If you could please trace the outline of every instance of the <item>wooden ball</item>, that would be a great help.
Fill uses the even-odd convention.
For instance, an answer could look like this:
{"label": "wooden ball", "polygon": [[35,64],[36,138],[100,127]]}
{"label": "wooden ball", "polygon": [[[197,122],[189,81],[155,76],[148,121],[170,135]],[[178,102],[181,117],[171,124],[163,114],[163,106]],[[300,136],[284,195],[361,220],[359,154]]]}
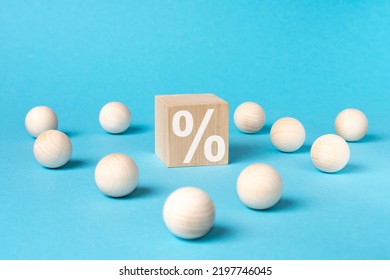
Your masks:
{"label": "wooden ball", "polygon": [[305,140],[306,135],[304,126],[300,123],[297,119],[289,117],[285,117],[276,121],[273,125],[270,132],[270,136],[272,144],[279,150],[283,152],[293,152],[299,149],[303,144]]}
{"label": "wooden ball", "polygon": [[128,107],[122,103],[118,102],[110,102],[103,106],[100,112],[99,117],[99,121],[103,129],[108,132],[112,134],[116,134],[121,133],[128,129],[130,125],[131,119],[131,113]]}
{"label": "wooden ball", "polygon": [[201,189],[194,187],[182,187],[171,193],[165,202],[163,209],[163,218],[166,226],[173,234],[181,238],[188,239],[194,239],[199,238],[205,235],[209,232],[213,225],[215,217],[215,211],[213,203],[210,197]]}
{"label": "wooden ball", "polygon": [[245,168],[240,174],[237,181],[237,193],[240,200],[247,206],[251,208],[260,210],[267,209],[275,205],[280,200],[282,193],[282,180],[280,174],[271,166],[266,164],[256,163]]}
{"label": "wooden ball", "polygon": [[72,145],[70,140],[63,132],[56,130],[46,130],[39,135],[35,141],[33,151],[35,158],[42,166],[49,168],[56,168],[60,167],[64,165],[70,160],[72,152]]}
{"label": "wooden ball", "polygon": [[368,128],[368,120],[364,113],[357,109],[350,108],[344,110],[337,115],[335,122],[335,129],[337,134],[342,137],[347,141],[357,141],[361,139],[366,135]]}
{"label": "wooden ball", "polygon": [[27,114],[25,118],[25,125],[26,129],[31,136],[35,138],[39,136],[43,132],[47,130],[56,130],[58,127],[58,120],[55,112],[50,108],[46,106],[38,106],[31,109]]}
{"label": "wooden ball", "polygon": [[115,154],[110,154],[102,158],[97,165],[95,169],[95,180],[96,184],[100,191],[108,196],[115,197],[122,197],[127,195],[131,193],[136,188],[138,181],[139,175],[138,168],[136,164],[133,159],[128,156],[124,154],[118,153],[113,153]]}
{"label": "wooden ball", "polygon": [[237,128],[241,131],[245,133],[255,133],[259,131],[263,128],[265,121],[265,113],[262,107],[258,104],[254,102],[245,102],[238,106],[234,113],[234,122]]}
{"label": "wooden ball", "polygon": [[337,135],[333,134],[326,134],[316,139],[312,146],[311,151],[311,158],[314,165],[320,170],[324,172],[331,173],[336,172],[344,168],[347,164],[349,160],[350,156],[350,150],[348,145],[346,141],[341,137]]}

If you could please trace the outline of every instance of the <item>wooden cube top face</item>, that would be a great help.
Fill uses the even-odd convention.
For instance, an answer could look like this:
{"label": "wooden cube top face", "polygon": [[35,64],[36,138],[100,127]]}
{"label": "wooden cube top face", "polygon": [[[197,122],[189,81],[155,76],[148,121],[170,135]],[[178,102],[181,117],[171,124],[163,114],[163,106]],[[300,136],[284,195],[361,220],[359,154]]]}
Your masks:
{"label": "wooden cube top face", "polygon": [[[184,94],[182,95],[164,95],[155,97],[155,143],[156,153],[165,164],[169,167],[228,164],[228,130],[229,110],[228,103],[222,99],[212,94]],[[178,136],[173,129],[173,120],[176,113],[185,111],[190,116],[193,122],[192,129],[184,136]],[[181,117],[179,122],[180,130],[184,131],[187,127],[187,118]],[[217,157],[210,161],[206,151]],[[199,130],[203,123],[204,132]],[[193,154],[189,153],[192,148]],[[209,119],[205,120],[207,114]],[[224,145],[220,145],[222,140]],[[194,139],[198,138],[198,142]],[[216,140],[220,140],[218,144]]]}
{"label": "wooden cube top face", "polygon": [[199,105],[203,105],[210,104],[210,105],[223,103],[224,104],[228,104],[227,102],[217,96],[213,94],[174,94],[172,95],[159,95],[155,97],[157,101],[158,100],[162,102],[168,106],[184,106]]}

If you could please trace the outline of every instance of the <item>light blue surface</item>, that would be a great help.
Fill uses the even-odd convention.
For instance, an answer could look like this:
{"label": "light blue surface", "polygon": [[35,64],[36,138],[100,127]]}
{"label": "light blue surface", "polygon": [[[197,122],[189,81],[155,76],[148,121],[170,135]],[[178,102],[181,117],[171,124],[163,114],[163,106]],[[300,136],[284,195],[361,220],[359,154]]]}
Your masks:
{"label": "light blue surface", "polygon": [[[1,116],[0,199],[0,259],[390,259],[390,131],[389,127],[390,87],[390,1],[81,1],[4,1],[0,1],[0,112]],[[154,95],[159,94],[213,92],[230,103],[230,164],[226,166],[167,169],[154,154]],[[166,198],[174,189],[186,185],[198,186],[209,193],[216,206],[215,228],[204,238],[190,242],[175,238],[166,229],[162,220],[162,207]],[[362,141],[350,144],[351,158],[349,165],[337,174],[320,173],[311,163],[309,152],[311,143],[320,135],[334,132],[333,123],[337,113],[347,107],[355,107],[364,111],[369,118],[369,133]],[[33,139],[25,132],[24,119],[29,109],[38,105],[48,105],[58,113],[59,128],[70,136],[74,149],[72,161],[62,169],[48,170],[37,164],[32,153]],[[280,172],[284,181],[284,196],[276,207],[267,211],[254,211],[244,207],[236,195],[235,182],[242,169],[255,161],[271,164]],[[94,185],[94,169],[100,158],[111,152],[123,152],[134,158],[140,169],[139,188],[127,198],[113,199],[102,195]],[[281,154],[270,144],[269,131],[273,122],[284,115],[298,118],[306,126],[307,138],[304,147],[294,154]],[[115,100],[122,101],[131,108],[133,116],[132,127],[123,135],[109,135],[102,130],[98,122],[99,109],[106,103]],[[232,121],[233,110],[241,103],[249,100],[256,101],[265,108],[267,116],[266,127],[256,135],[239,134]]]}

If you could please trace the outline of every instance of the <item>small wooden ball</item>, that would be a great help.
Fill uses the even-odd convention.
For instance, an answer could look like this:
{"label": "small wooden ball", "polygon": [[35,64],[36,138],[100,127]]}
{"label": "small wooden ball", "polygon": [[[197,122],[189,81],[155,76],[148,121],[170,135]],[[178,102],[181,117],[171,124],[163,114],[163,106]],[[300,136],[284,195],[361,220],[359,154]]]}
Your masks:
{"label": "small wooden ball", "polygon": [[36,160],[43,166],[50,168],[56,168],[60,167],[64,165],[70,160],[72,152],[72,145],[70,140],[67,135],[60,131],[56,130],[46,130],[39,135],[35,140],[34,145],[33,152]]}
{"label": "small wooden ball", "polygon": [[112,134],[118,134],[123,132],[129,128],[131,120],[131,113],[128,107],[122,103],[118,102],[110,102],[103,106],[100,112],[99,117],[99,121],[103,129],[108,132]]}
{"label": "small wooden ball", "polygon": [[188,239],[194,239],[199,238],[205,235],[209,232],[213,225],[215,217],[215,211],[213,203],[211,199],[207,194],[207,193],[200,189],[195,187],[182,187],[171,193],[165,202],[163,209],[163,218],[166,226],[173,234],[181,238]]}
{"label": "small wooden ball", "polygon": [[35,138],[39,136],[43,132],[47,130],[56,130],[58,127],[58,120],[55,112],[50,108],[46,106],[38,106],[31,109],[27,114],[25,118],[25,125],[26,129],[31,136]]}
{"label": "small wooden ball", "polygon": [[95,181],[97,186],[101,192],[108,196],[115,197],[122,197],[127,195],[134,191],[137,185],[139,176],[138,168],[136,164],[133,159],[128,156],[124,154],[118,153],[113,153],[115,154],[110,154],[102,158],[98,163],[95,169]]}
{"label": "small wooden ball", "polygon": [[340,112],[336,118],[335,123],[335,129],[337,134],[342,137],[347,141],[357,141],[361,139],[366,135],[368,128],[368,119],[362,111],[353,108],[349,108],[344,110]]}
{"label": "small wooden ball", "polygon": [[305,140],[306,135],[304,126],[300,123],[297,119],[289,117],[285,117],[276,121],[273,125],[270,132],[270,136],[272,144],[279,150],[283,152],[293,152],[299,149],[303,144]]}
{"label": "small wooden ball", "polygon": [[255,133],[259,131],[263,128],[265,121],[265,113],[262,107],[258,104],[254,102],[245,102],[238,106],[234,113],[234,122],[237,128],[241,131],[245,133]]}
{"label": "small wooden ball", "polygon": [[275,205],[280,200],[282,193],[282,180],[280,174],[270,165],[259,163],[255,163],[245,168],[240,174],[237,181],[237,193],[240,200],[247,206],[251,208],[260,210],[267,209]]}
{"label": "small wooden ball", "polygon": [[349,160],[350,156],[350,150],[348,145],[346,141],[341,137],[335,134],[326,134],[316,139],[312,146],[311,151],[311,158],[314,165],[321,171],[329,173],[333,173],[338,171],[344,168],[347,164]]}

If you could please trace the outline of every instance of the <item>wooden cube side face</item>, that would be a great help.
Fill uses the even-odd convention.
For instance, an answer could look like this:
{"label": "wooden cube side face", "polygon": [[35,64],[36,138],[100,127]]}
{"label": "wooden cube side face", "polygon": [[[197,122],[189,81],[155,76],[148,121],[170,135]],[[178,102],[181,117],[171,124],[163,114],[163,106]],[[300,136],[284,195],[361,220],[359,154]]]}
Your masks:
{"label": "wooden cube side face", "polygon": [[229,111],[228,104],[222,100],[218,99],[206,104],[190,104],[180,105],[176,104],[172,105],[162,102],[158,105],[159,101],[156,98],[156,115],[160,114],[159,118],[156,117],[156,153],[168,167],[211,165],[219,165],[228,163],[229,140],[228,135],[228,129]]}
{"label": "wooden cube side face", "polygon": [[167,163],[169,158],[168,151],[168,133],[169,129],[168,118],[168,107],[162,101],[162,100],[157,97],[155,99],[155,153],[163,162]]}

